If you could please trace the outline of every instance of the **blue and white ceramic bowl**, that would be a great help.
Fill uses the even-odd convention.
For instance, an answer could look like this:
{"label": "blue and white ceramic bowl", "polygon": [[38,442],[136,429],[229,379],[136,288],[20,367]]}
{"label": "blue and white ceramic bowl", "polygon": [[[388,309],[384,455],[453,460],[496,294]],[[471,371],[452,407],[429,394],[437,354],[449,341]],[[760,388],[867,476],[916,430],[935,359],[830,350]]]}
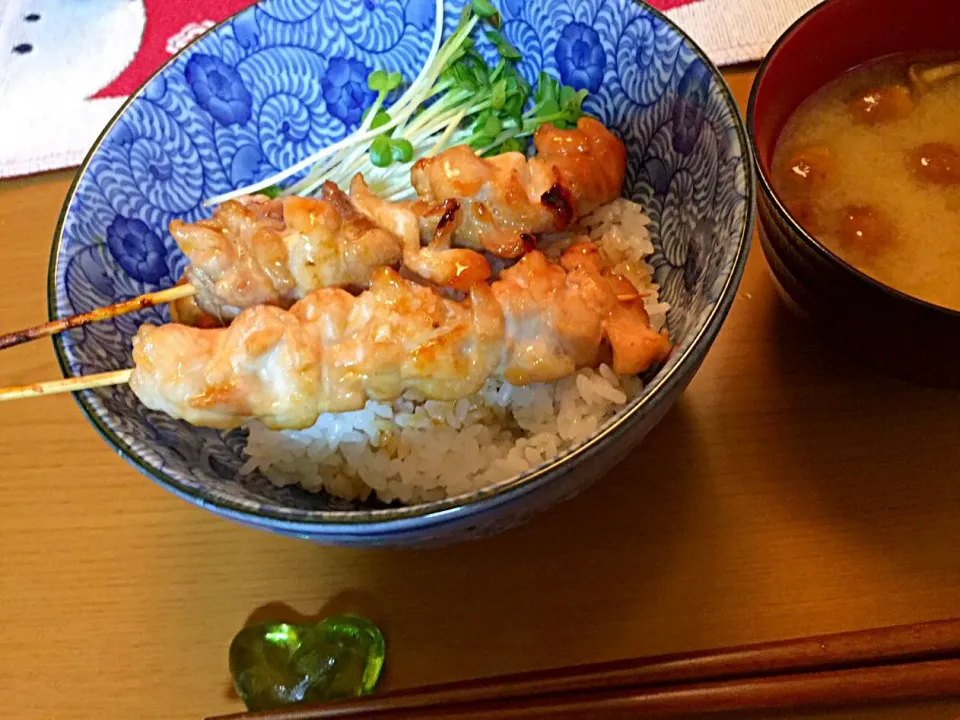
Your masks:
{"label": "blue and white ceramic bowl", "polygon": [[[587,441],[534,471],[486,490],[440,502],[400,508],[351,503],[293,488],[278,489],[261,477],[238,478],[245,441],[242,433],[197,428],[145,409],[125,386],[85,392],[78,397],[82,409],[104,438],[141,472],[186,500],[244,524],[328,543],[350,545],[409,545],[465,539],[503,529],[580,490],[622,458],[663,416],[699,367],[730,306],[743,269],[752,228],[754,187],[749,147],[735,103],[716,68],[678,28],[649,6],[627,0],[500,0],[504,35],[523,53],[522,71],[531,80],[543,69],[590,94],[584,108],[624,138],[629,153],[625,194],[646,206],[657,251],[651,260],[666,301],[672,305],[668,323],[677,347],[666,365],[647,385],[645,391]],[[266,0],[214,28],[175,57],[126,104],[91,151],[66,202],[52,250],[49,295],[51,317],[65,316],[172,285],[187,264],[166,229],[171,219],[204,217],[203,200],[274,173],[354,130],[372,96],[364,82],[371,69],[397,70],[414,78],[428,53],[435,17],[435,0]],[[141,322],[168,322],[167,309],[156,308],[60,335],[55,348],[65,374],[78,375],[130,367],[131,340]],[[447,0],[444,22],[448,33],[455,23],[463,0]]]}

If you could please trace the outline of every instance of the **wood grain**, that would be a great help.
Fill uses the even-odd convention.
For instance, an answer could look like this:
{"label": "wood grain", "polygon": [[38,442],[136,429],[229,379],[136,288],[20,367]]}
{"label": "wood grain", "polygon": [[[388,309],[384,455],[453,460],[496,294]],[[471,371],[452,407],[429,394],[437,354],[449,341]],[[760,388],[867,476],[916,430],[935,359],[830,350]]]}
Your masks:
{"label": "wood grain", "polygon": [[[536,669],[960,616],[960,455],[957,451],[960,399],[957,394],[914,387],[860,370],[787,313],[776,298],[757,244],[730,316],[699,374],[676,408],[628,460],[584,495],[501,537],[430,551],[360,551],[323,548],[235,526],[178,500],[138,475],[102,442],[67,396],[0,406],[0,716],[23,718],[197,717],[242,709],[229,690],[226,653],[232,635],[251,617],[314,615],[348,608],[368,614],[381,624],[388,638],[388,665],[383,687],[394,688]],[[46,270],[50,241],[71,172],[0,183],[0,331],[45,321]],[[56,377],[57,368],[49,342],[37,342],[0,353],[0,376],[5,386]],[[745,102],[751,78],[749,70],[727,74],[739,101]]]}

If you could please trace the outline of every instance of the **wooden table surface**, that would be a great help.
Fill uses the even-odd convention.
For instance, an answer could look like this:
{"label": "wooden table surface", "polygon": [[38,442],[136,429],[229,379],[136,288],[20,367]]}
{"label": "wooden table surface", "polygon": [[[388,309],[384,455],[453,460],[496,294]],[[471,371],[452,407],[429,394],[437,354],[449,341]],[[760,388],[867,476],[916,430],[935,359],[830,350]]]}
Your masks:
{"label": "wooden table surface", "polygon": [[[524,526],[488,540],[425,551],[366,551],[325,548],[240,527],[177,499],[130,469],[95,433],[68,396],[0,406],[0,716],[22,718],[198,717],[242,708],[230,689],[226,648],[248,618],[315,616],[349,608],[379,621],[389,641],[384,687],[398,687],[561,665],[960,616],[960,395],[915,387],[867,372],[833,351],[780,305],[756,241],[731,314],[701,370],[674,410],[620,467],[577,499],[550,510]],[[0,183],[0,328],[13,329],[46,319],[45,285],[50,241],[72,171]],[[60,376],[50,343],[42,341],[2,353],[0,373],[5,385]],[[735,69],[726,74],[740,103],[745,104],[753,72]]]}

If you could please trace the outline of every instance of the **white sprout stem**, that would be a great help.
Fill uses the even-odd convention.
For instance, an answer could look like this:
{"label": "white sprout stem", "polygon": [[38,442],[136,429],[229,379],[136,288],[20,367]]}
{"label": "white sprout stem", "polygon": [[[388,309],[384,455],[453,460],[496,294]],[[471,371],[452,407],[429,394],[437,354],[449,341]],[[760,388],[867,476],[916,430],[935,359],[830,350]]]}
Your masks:
{"label": "white sprout stem", "polygon": [[310,183],[300,183],[295,189],[296,193],[309,195],[314,193],[326,180],[330,180],[343,188],[347,187],[354,174],[366,166],[372,165],[367,155],[368,149],[364,145],[352,149],[340,164],[334,168],[327,174],[322,174],[317,177],[312,177]]}
{"label": "white sprout stem", "polygon": [[430,122],[439,115],[444,113],[455,112],[457,106],[463,101],[469,98],[469,93],[460,92],[455,95],[446,97],[436,103],[411,121],[409,125],[402,130],[402,136],[411,139],[422,127]]}
{"label": "white sprout stem", "polygon": [[[456,42],[451,42],[449,46],[444,49],[435,60],[425,81],[428,87],[432,86],[446,67],[450,57],[459,47],[462,43],[462,39],[469,35],[478,20],[473,16],[468,23],[459,32],[459,38],[455,33]],[[416,102],[412,102],[413,93],[409,92],[415,87],[411,86],[410,90],[390,109],[392,120],[377,128],[376,136],[404,123],[417,109],[424,98],[418,97]],[[357,142],[363,142],[371,137],[357,138]]]}
{"label": "white sprout stem", "polygon": [[[341,164],[352,152],[352,147],[345,147],[338,152],[336,156],[325,163],[315,165],[306,176],[292,186],[281,193],[282,196],[299,195],[306,188],[313,189],[323,183],[329,171]],[[382,106],[383,95],[379,92],[377,97],[364,118],[359,129],[361,132],[367,130]]]}
{"label": "white sprout stem", "polygon": [[515,128],[506,130],[496,137],[493,142],[489,145],[476,151],[478,155],[482,155],[511,138],[524,136],[529,134],[529,132],[524,132]]}
{"label": "white sprout stem", "polygon": [[[356,147],[344,148],[331,162],[316,165],[306,176],[282,193],[285,196],[290,195],[309,194],[331,177],[344,162],[354,157],[358,151]],[[361,148],[359,152],[365,152],[366,148]]]}
{"label": "white sprout stem", "polygon": [[[376,189],[380,195],[390,202],[415,198],[416,194],[410,182],[410,172],[416,161],[411,161],[398,166],[394,165],[387,169],[371,168],[372,172],[369,178],[371,189]],[[470,130],[458,129],[458,123],[452,123],[441,135],[433,134],[421,138],[414,144],[415,154],[421,157],[430,157],[448,148],[465,142],[469,139]],[[347,168],[344,180],[348,183],[358,166]],[[384,173],[375,177],[373,173]]]}
{"label": "white sprout stem", "polygon": [[[319,160],[328,156],[341,149],[374,138],[400,123],[401,118],[394,117],[391,121],[373,131],[367,130],[356,133],[321,150],[275,175],[242,188],[208,199],[203,205],[208,206],[220,204],[228,200],[253,193],[276,184],[315,164]],[[433,66],[439,55],[443,29],[443,0],[436,0],[434,37],[430,52],[425,63],[417,77],[393,107],[401,107],[410,102],[414,95],[420,93],[420,87],[432,73]],[[474,17],[468,26],[471,30],[476,19]],[[430,81],[431,86],[436,79],[438,73]],[[444,63],[449,55],[444,57]]]}
{"label": "white sprout stem", "polygon": [[488,99],[465,109],[453,109],[449,111],[444,115],[436,119],[426,127],[419,129],[422,134],[429,135],[433,134],[449,126],[452,120],[457,126],[464,117],[470,116],[491,106],[491,101]]}
{"label": "white sprout stem", "polygon": [[[425,109],[420,115],[414,113],[406,118],[403,123],[397,126],[397,133],[398,137],[405,137],[408,127],[408,123],[416,123],[420,118],[434,107],[443,103],[443,101],[439,101],[429,108]],[[421,105],[432,97],[449,89],[452,85],[449,81],[437,82],[430,91],[421,99],[420,104]]]}
{"label": "white sprout stem", "polygon": [[[314,195],[327,179],[337,184],[342,188],[347,188],[354,175],[358,172],[369,168],[370,176],[381,171],[398,184],[404,184],[408,182],[409,176],[409,169],[413,166],[413,161],[399,165],[393,165],[389,168],[377,168],[369,162],[366,148],[357,148],[336,168],[327,176],[316,179],[311,183],[297,188],[297,194]],[[415,155],[418,155],[433,144],[438,135],[433,135],[422,137],[412,143]]]}
{"label": "white sprout stem", "polygon": [[458,114],[448,126],[434,146],[426,153],[426,157],[432,157],[442,150],[446,141],[449,139],[467,112],[468,111],[464,110]]}
{"label": "white sprout stem", "polygon": [[[469,93],[461,93],[454,97],[446,98],[414,120],[401,136],[410,141],[416,150],[430,145],[437,133],[443,130],[445,134],[440,144],[441,148],[464,116],[489,107],[490,99],[485,100],[465,110],[457,110],[455,105],[469,98]],[[307,176],[283,194],[298,194],[313,195],[328,179],[344,187],[352,178],[353,174],[370,164],[367,158],[368,147],[359,143],[347,150],[342,150],[335,161],[315,166]],[[443,62],[437,61],[437,77],[444,68],[452,46],[456,50],[459,43],[452,43],[445,51]],[[418,103],[393,119],[406,121],[416,109]],[[402,175],[404,167],[394,167],[391,172],[406,183],[408,175]],[[460,33],[463,37],[472,30],[473,21],[461,28]],[[386,124],[377,129],[381,132],[390,126]],[[380,169],[371,168],[372,173]],[[395,105],[389,111],[394,112]]]}
{"label": "white sprout stem", "polygon": [[276,184],[315,164],[321,159],[325,158],[343,148],[347,148],[359,143],[376,137],[397,124],[396,119],[374,130],[352,135],[325,148],[311,156],[275,175],[246,187],[217,196],[206,201],[203,205],[208,206],[219,204],[236,197],[252,194],[258,191]]}
{"label": "white sprout stem", "polygon": [[[414,111],[420,104],[424,98],[416,96],[423,94],[419,86],[424,85],[429,88],[435,84],[437,78],[444,68],[450,53],[450,47],[446,47],[442,53],[440,49],[443,26],[443,6],[444,0],[436,0],[435,13],[436,17],[434,38],[428,58],[417,77],[394,105],[390,109],[391,114],[405,110],[407,105],[411,105],[410,112]],[[396,126],[389,123],[377,129],[383,131]],[[468,25],[471,31],[476,22],[474,17]],[[458,38],[456,43],[450,44],[458,46],[463,42]],[[435,66],[440,66],[437,71],[433,72]],[[466,37],[461,33],[460,38]],[[456,32],[451,40],[456,37]]]}
{"label": "white sprout stem", "polygon": [[[396,178],[397,182],[405,184],[409,182],[409,172],[415,161],[392,166],[388,169],[372,168],[371,173],[384,170],[386,175]],[[345,183],[349,183],[357,172],[369,163],[364,153],[342,169],[338,171],[339,175]],[[435,141],[436,135],[421,137],[413,146],[415,155],[421,154],[425,149],[430,147]]]}

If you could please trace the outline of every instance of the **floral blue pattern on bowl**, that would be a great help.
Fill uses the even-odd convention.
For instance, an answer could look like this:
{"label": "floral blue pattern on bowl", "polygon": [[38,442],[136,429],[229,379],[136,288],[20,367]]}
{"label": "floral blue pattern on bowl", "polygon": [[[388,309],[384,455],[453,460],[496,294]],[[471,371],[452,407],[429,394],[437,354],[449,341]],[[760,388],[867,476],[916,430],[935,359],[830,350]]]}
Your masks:
{"label": "floral blue pattern on bowl", "polygon": [[[623,137],[629,152],[625,195],[647,207],[656,249],[652,261],[665,300],[673,305],[668,321],[677,349],[642,395],[582,446],[525,476],[466,497],[406,509],[352,502],[290,488],[275,488],[261,476],[238,477],[245,441],[243,433],[196,428],[143,408],[126,386],[88,391],[78,401],[99,432],[142,472],[185,499],[243,523],[327,542],[351,544],[414,544],[472,537],[515,524],[543,506],[576,493],[633,446],[661,417],[696,371],[727,312],[743,267],[752,226],[753,185],[748,147],[736,107],[718,72],[682,32],[650,7],[625,0],[500,0],[504,34],[524,55],[520,70],[531,80],[542,70],[591,93],[584,107]],[[372,97],[365,80],[372,69],[398,70],[412,80],[428,54],[435,18],[434,0],[266,0],[213,29],[174,58],[120,112],[91,153],[66,204],[53,250],[49,292],[51,315],[66,316],[174,284],[187,264],[166,229],[172,218],[195,220],[207,214],[203,200],[278,171],[354,130]],[[130,367],[130,342],[140,323],[169,321],[163,306],[72,331],[56,340],[57,353],[66,374],[85,374]],[[459,14],[461,1],[446,2],[445,31],[450,32]]]}

